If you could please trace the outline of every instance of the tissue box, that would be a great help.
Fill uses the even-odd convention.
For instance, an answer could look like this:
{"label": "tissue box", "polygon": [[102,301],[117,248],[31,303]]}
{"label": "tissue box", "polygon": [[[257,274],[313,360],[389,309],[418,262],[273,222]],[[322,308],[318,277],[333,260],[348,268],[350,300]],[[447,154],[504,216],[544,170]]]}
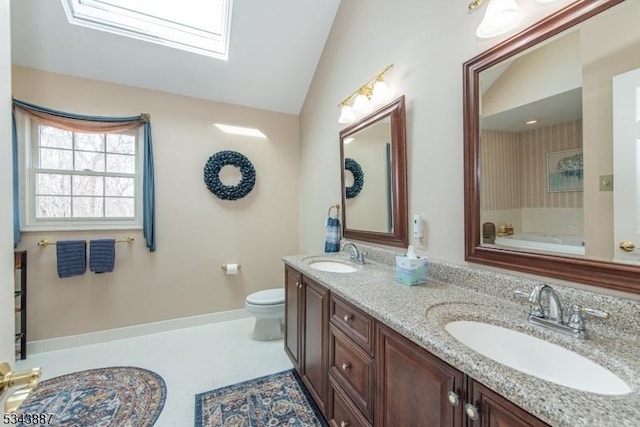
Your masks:
{"label": "tissue box", "polygon": [[415,258],[411,259],[404,256],[396,256],[395,280],[403,284],[412,286],[413,285],[427,283],[428,269],[428,263],[426,258]]}

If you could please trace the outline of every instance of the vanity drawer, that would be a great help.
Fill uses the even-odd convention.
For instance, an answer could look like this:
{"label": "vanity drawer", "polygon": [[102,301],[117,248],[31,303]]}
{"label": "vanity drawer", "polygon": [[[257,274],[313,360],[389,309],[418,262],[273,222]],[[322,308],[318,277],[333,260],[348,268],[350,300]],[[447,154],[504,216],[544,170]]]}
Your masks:
{"label": "vanity drawer", "polygon": [[329,379],[329,402],[330,412],[328,418],[330,427],[370,427],[373,425],[364,418],[360,412],[354,405],[345,393],[331,376]]}
{"label": "vanity drawer", "polygon": [[349,303],[331,294],[330,305],[330,318],[332,323],[366,351],[371,355],[373,354],[374,338],[374,319],[367,314],[356,308]]}
{"label": "vanity drawer", "polygon": [[330,324],[330,351],[329,370],[330,374],[364,415],[369,420],[373,420],[373,409],[375,369],[373,358],[365,352],[336,327]]}

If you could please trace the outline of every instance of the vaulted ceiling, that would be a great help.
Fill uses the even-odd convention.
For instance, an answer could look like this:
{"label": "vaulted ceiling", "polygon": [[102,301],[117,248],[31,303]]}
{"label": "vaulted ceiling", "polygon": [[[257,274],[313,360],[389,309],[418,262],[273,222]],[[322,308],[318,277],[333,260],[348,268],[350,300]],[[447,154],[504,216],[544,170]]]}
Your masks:
{"label": "vaulted ceiling", "polygon": [[162,91],[227,103],[293,114],[299,114],[341,0],[236,0],[233,5],[229,51],[229,59],[225,61],[123,36],[71,24],[67,20],[61,0],[11,0],[12,64],[87,78]]}

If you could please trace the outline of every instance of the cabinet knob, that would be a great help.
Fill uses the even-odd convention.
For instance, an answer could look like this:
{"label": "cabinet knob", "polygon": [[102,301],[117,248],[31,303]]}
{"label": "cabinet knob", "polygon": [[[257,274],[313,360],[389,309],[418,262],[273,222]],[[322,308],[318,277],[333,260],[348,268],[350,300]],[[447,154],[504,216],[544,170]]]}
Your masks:
{"label": "cabinet knob", "polygon": [[302,287],[302,283],[298,281],[297,283],[296,281],[296,285],[299,289],[300,288]]}
{"label": "cabinet knob", "polygon": [[347,322],[353,319],[353,315],[351,314],[345,314],[344,317],[344,321]]}
{"label": "cabinet knob", "polygon": [[449,391],[447,394],[448,399],[451,405],[455,407],[457,407],[459,403],[459,396],[453,391]]}
{"label": "cabinet knob", "polygon": [[468,418],[469,418],[474,421],[478,420],[479,416],[479,410],[473,405],[468,403],[464,406],[464,410]]}
{"label": "cabinet knob", "polygon": [[349,423],[347,421],[343,421],[340,423],[340,427],[345,427],[349,426]]}
{"label": "cabinet knob", "polygon": [[351,364],[348,362],[344,362],[341,366],[342,370],[345,371],[351,368]]}

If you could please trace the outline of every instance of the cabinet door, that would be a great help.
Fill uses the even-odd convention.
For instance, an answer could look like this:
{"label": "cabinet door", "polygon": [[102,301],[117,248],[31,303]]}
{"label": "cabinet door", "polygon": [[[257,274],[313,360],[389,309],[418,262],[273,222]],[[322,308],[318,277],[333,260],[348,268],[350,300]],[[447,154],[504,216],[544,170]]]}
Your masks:
{"label": "cabinet door", "polygon": [[304,348],[302,353],[303,363],[303,373],[302,378],[322,413],[325,414],[325,405],[327,393],[327,387],[328,333],[329,293],[327,289],[305,277],[303,297],[304,301],[303,332],[300,337]]}
{"label": "cabinet door", "polygon": [[377,329],[376,355],[377,367],[377,391],[375,405],[375,425],[394,427],[400,426],[415,427],[421,426],[435,427],[462,426],[462,399],[454,406],[449,402],[448,395],[450,391],[462,397],[463,374],[397,333],[386,327],[378,324]]}
{"label": "cabinet door", "polygon": [[479,410],[478,419],[474,421],[469,419],[468,427],[546,427],[548,425],[514,404],[476,381],[469,379],[469,394],[472,398],[473,405]]}
{"label": "cabinet door", "polygon": [[302,277],[300,273],[287,266],[285,269],[285,328],[284,335],[285,351],[288,355],[298,373],[302,375],[300,362],[302,349],[299,335],[301,330],[300,326],[302,319]]}

